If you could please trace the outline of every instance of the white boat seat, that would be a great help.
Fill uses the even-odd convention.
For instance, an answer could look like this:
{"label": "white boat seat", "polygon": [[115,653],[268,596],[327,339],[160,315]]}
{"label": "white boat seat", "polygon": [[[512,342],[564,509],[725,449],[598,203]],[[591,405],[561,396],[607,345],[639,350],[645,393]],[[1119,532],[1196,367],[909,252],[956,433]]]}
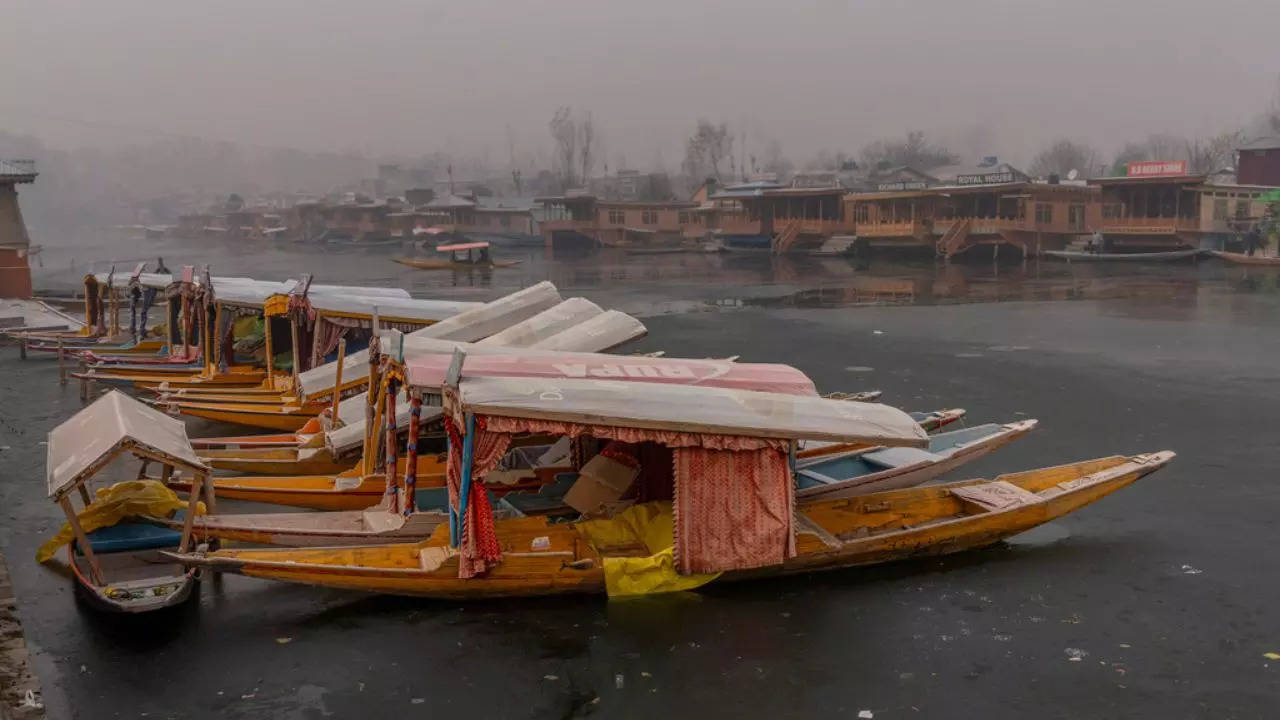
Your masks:
{"label": "white boat seat", "polygon": [[901,447],[892,447],[866,453],[863,457],[869,463],[882,466],[886,468],[896,468],[914,465],[924,462],[935,462],[943,460],[945,456],[933,453],[919,448]]}

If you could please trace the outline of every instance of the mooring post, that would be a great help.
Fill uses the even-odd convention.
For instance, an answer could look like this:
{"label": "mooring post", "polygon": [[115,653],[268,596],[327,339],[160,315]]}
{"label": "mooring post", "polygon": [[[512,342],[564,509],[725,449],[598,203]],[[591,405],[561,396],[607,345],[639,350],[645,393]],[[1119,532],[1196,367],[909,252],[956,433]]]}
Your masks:
{"label": "mooring post", "polygon": [[27,360],[27,339],[24,337],[19,340],[19,352],[21,360]]}
{"label": "mooring post", "polygon": [[65,363],[64,341],[60,336],[57,345],[57,351],[60,385],[65,386],[67,382]]}

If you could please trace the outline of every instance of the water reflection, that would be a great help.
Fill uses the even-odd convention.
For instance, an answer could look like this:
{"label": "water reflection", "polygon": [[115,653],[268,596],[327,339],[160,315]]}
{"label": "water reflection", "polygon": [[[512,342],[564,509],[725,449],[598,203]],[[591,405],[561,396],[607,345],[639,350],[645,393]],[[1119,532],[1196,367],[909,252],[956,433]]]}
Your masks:
{"label": "water reflection", "polygon": [[47,248],[43,266],[32,269],[38,287],[55,291],[77,289],[85,272],[115,268],[125,274],[136,262],[164,256],[169,267],[210,265],[214,273],[280,279],[311,272],[318,282],[405,287],[417,295],[480,297],[550,279],[566,293],[579,292],[641,312],[644,302],[674,304],[680,308],[712,305],[823,308],[869,305],[933,305],[963,303],[1094,300],[1123,300],[1126,314],[1172,319],[1193,311],[1204,295],[1280,296],[1280,269],[1230,266],[1216,260],[1145,266],[1023,261],[940,264],[928,255],[853,257],[776,256],[755,253],[632,255],[613,249],[558,254],[550,259],[542,248],[494,247],[495,257],[521,261],[515,267],[424,271],[392,263],[395,257],[421,255],[426,251],[407,245],[369,247],[256,241],[118,240],[107,237]]}

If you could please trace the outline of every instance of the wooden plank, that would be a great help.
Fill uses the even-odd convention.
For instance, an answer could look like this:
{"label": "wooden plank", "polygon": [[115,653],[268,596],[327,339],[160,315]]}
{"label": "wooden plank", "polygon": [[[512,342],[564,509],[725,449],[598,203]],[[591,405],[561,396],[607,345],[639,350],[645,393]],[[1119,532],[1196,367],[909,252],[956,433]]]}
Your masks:
{"label": "wooden plank", "polygon": [[100,567],[92,549],[91,544],[78,520],[78,516],[74,510],[69,499],[64,495],[58,500],[75,535],[77,542],[90,566],[90,573],[92,581],[97,585],[104,585],[104,579]]}

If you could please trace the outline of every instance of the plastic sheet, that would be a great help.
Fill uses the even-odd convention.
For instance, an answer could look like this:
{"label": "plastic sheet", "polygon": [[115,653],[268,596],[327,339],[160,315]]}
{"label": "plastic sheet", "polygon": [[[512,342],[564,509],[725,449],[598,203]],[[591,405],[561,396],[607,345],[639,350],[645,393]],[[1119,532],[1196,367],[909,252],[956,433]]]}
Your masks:
{"label": "plastic sheet", "polygon": [[575,297],[566,300],[502,331],[481,340],[476,343],[483,346],[510,346],[515,347],[528,346],[578,325],[604,312],[599,306],[585,298]]}
{"label": "plastic sheet", "polygon": [[[579,522],[574,526],[601,555],[608,596],[613,598],[692,590],[718,578],[720,573],[680,575],[675,568],[672,507],[671,502],[653,502],[629,507],[613,517]],[[652,554],[642,557],[612,557],[608,555],[610,548],[632,547],[642,545]]]}
{"label": "plastic sheet", "polygon": [[648,331],[639,320],[624,313],[614,310],[609,310],[593,317],[569,330],[534,343],[528,347],[535,349],[566,351],[576,349],[570,341],[586,336],[593,338],[595,346],[601,351],[613,348],[644,336]]}
{"label": "plastic sheet", "polygon": [[[188,502],[178,498],[175,492],[156,480],[137,480],[118,483],[112,486],[98,489],[95,500],[77,514],[79,523],[86,534],[101,528],[113,526],[127,518],[136,517],[166,517],[174,511],[187,508]],[[51,559],[59,549],[72,541],[75,535],[69,523],[64,522],[58,533],[41,545],[36,554],[37,562],[44,563]],[[198,502],[197,515],[206,513],[204,504]]]}

